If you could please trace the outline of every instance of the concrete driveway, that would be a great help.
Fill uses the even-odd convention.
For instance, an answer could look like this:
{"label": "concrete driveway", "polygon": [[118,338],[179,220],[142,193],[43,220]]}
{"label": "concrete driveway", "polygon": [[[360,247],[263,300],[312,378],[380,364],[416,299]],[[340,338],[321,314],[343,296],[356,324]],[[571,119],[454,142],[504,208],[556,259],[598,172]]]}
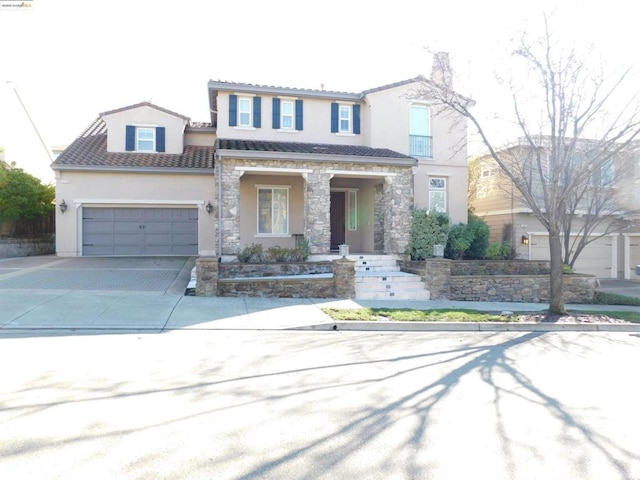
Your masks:
{"label": "concrete driveway", "polygon": [[195,262],[195,257],[81,257],[65,258],[53,256],[37,256],[9,259],[0,259],[0,289],[39,290],[59,290],[115,292],[152,292],[176,295],[183,295],[189,279],[191,270]]}
{"label": "concrete driveway", "polygon": [[611,279],[600,279],[600,286],[597,291],[613,293],[630,297],[640,298],[640,281]]}

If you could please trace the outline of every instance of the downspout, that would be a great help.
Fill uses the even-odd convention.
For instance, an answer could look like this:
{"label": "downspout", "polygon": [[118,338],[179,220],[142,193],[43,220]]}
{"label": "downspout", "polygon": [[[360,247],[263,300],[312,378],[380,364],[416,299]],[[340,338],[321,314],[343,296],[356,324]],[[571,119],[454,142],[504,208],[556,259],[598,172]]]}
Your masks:
{"label": "downspout", "polygon": [[218,152],[219,146],[219,142],[216,138],[214,161],[217,168],[218,192],[218,247],[217,251],[218,255],[218,262],[220,263],[222,260],[222,164]]}

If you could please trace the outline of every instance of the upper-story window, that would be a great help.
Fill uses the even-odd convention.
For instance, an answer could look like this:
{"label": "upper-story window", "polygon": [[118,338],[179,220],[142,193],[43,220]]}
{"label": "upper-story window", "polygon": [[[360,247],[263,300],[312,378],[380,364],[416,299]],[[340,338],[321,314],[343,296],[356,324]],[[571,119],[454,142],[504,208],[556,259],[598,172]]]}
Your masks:
{"label": "upper-story window", "polygon": [[301,99],[281,98],[275,97],[277,98],[273,98],[272,109],[272,127],[276,130],[293,132],[303,130],[303,102]]}
{"label": "upper-story window", "polygon": [[331,103],[331,133],[348,134],[360,134],[360,105],[356,104]]}
{"label": "upper-story window", "polygon": [[138,127],[136,130],[136,150],[143,152],[155,152],[155,128],[150,128]]}
{"label": "upper-story window", "polygon": [[238,126],[248,127],[252,126],[252,102],[250,98],[244,97],[239,97],[238,100]]}
{"label": "upper-story window", "polygon": [[416,157],[421,157],[432,158],[432,140],[430,128],[430,109],[424,106],[412,105],[410,109],[410,155]]}
{"label": "upper-story window", "polygon": [[293,129],[294,112],[293,101],[281,101],[281,129]]}
{"label": "upper-story window", "polygon": [[165,152],[165,127],[126,125],[125,146],[125,150],[130,151],[143,152],[147,153],[156,152]]}
{"label": "upper-story window", "polygon": [[351,110],[350,106],[346,105],[339,105],[339,133],[351,133]]}
{"label": "upper-story window", "polygon": [[229,95],[229,126],[248,128],[261,128],[261,97],[248,95],[240,96],[233,94]]}

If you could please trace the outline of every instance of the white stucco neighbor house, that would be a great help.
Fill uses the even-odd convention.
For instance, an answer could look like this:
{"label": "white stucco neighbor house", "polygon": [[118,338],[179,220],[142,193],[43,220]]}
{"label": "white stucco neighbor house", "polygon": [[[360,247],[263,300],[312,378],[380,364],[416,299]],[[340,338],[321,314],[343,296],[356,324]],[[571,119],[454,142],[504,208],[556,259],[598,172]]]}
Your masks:
{"label": "white stucco neighbor house", "polygon": [[245,247],[255,243],[293,247],[302,237],[308,241],[312,254],[326,254],[348,243],[352,252],[403,253],[408,243],[414,207],[446,211],[454,223],[467,221],[466,123],[429,99],[416,100],[412,94],[422,82],[438,81],[437,71],[430,78],[418,77],[356,93],[279,87],[212,80],[208,82],[208,100],[211,113],[210,123],[194,123],[187,117],[147,102],[103,112],[54,162],[57,198],[57,254],[61,256],[120,255],[190,255],[232,257]]}

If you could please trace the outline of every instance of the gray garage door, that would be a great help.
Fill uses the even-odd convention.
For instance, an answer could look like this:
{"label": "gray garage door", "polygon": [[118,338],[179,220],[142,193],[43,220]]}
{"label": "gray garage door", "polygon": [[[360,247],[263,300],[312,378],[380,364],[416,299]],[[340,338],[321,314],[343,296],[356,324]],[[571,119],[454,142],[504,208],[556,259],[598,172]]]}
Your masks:
{"label": "gray garage door", "polygon": [[99,255],[103,256],[114,255],[198,255],[198,212],[196,208],[92,208],[84,207],[83,212],[82,232],[83,238],[83,255]]}

